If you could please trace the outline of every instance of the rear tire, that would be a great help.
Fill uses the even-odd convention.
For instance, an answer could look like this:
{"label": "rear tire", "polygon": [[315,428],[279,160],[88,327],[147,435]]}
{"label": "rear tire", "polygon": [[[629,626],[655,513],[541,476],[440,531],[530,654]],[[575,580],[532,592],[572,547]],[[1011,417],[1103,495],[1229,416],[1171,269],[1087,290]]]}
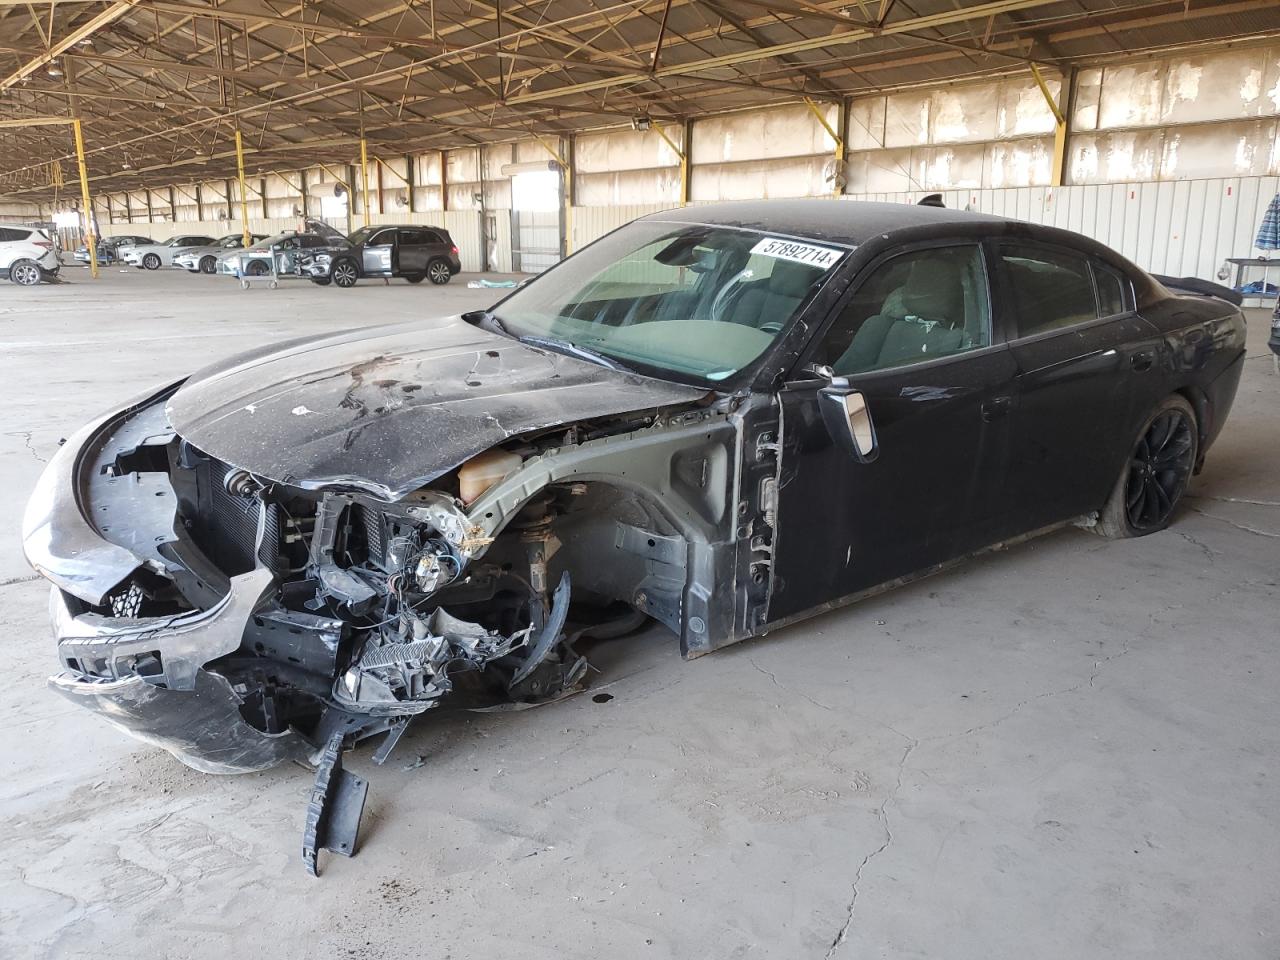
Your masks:
{"label": "rear tire", "polygon": [[20,285],[37,285],[42,279],[42,273],[40,267],[32,260],[20,259],[11,264],[9,274],[11,282]]}
{"label": "rear tire", "polygon": [[1098,535],[1112,539],[1130,538],[1154,533],[1167,527],[1191,477],[1198,454],[1198,426],[1194,410],[1183,396],[1175,394],[1163,400],[1142,427],[1114,488],[1093,529]]}
{"label": "rear tire", "polygon": [[246,276],[266,276],[270,271],[268,265],[264,262],[259,260],[251,260],[244,266],[244,272]]}
{"label": "rear tire", "polygon": [[359,274],[358,269],[354,261],[345,258],[333,262],[330,271],[330,277],[336,286],[344,289],[352,287],[356,284]]}
{"label": "rear tire", "polygon": [[206,256],[200,260],[199,267],[200,272],[211,275],[215,273],[217,268],[216,258],[212,256]]}
{"label": "rear tire", "polygon": [[448,263],[443,259],[435,259],[430,262],[427,267],[427,277],[434,285],[443,285],[448,283],[452,276]]}
{"label": "rear tire", "polygon": [[142,265],[149,270],[157,270],[161,265],[161,260],[159,256],[153,253],[143,256]]}

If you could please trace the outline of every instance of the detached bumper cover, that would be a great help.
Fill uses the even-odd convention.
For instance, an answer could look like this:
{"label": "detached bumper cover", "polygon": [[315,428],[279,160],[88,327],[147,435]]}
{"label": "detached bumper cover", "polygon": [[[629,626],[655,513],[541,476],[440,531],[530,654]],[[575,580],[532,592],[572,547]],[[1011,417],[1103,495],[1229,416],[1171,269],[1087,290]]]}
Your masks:
{"label": "detached bumper cover", "polygon": [[100,715],[116,727],[145,742],[162,747],[191,767],[208,773],[238,773],[264,769],[290,759],[304,760],[311,751],[296,733],[266,734],[247,723],[240,711],[243,701],[225,677],[203,669],[204,665],[239,648],[247,621],[269,593],[274,577],[262,568],[232,579],[230,593],[208,611],[160,618],[111,618],[91,613],[74,616],[58,588],[51,592],[51,613],[60,662],[70,669],[49,679],[51,689]]}
{"label": "detached bumper cover", "polygon": [[175,692],[134,676],[112,681],[91,681],[69,673],[51,677],[49,687],[68,699],[95,712],[112,725],[149,744],[161,747],[188,765],[205,773],[230,774],[264,770],[286,760],[305,760],[311,752],[303,740],[292,732],[270,735],[251,727],[238,712],[241,701],[224,677],[198,669],[193,690]]}

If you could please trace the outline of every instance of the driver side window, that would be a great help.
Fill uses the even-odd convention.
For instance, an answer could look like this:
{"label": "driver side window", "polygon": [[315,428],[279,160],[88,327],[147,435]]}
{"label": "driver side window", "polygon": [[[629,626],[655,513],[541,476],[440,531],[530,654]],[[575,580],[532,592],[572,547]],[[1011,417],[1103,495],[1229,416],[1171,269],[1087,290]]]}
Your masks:
{"label": "driver side window", "polygon": [[853,294],[830,329],[815,360],[831,366],[838,376],[906,366],[985,347],[992,341],[987,276],[979,245],[968,244],[917,251],[897,256],[879,265]]}

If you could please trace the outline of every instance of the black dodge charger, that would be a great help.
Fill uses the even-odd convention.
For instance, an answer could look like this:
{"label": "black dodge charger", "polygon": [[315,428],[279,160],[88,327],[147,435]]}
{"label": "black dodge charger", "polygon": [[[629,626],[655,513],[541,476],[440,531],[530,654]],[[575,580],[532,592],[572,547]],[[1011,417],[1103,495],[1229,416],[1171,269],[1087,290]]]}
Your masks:
{"label": "black dodge charger", "polygon": [[1196,281],[1159,281],[1100,244],[1058,229],[931,207],[803,199],[699,206],[659,213],[621,227],[525,285],[487,311],[324,335],[232,357],[108,412],[67,442],[47,468],[25,517],[29,562],[50,581],[59,666],[53,689],[200,769],[234,773],[297,757],[321,762],[324,783],[343,747],[379,734],[381,760],[412,720],[447,697],[463,703],[550,700],[582,685],[585,644],[657,619],[692,657],[936,570],[989,548],[1073,522],[1111,538],[1163,529],[1226,419],[1241,375],[1246,326],[1231,292]]}

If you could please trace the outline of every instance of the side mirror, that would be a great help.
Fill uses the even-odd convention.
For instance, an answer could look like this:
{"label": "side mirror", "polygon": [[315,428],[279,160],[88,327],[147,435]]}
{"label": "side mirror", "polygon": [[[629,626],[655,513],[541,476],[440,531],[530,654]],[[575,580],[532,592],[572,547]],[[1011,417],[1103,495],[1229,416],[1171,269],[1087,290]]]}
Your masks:
{"label": "side mirror", "polygon": [[825,425],[837,447],[860,463],[871,463],[878,457],[878,445],[874,426],[865,397],[842,377],[833,377],[829,385],[820,389],[818,393],[818,400]]}

